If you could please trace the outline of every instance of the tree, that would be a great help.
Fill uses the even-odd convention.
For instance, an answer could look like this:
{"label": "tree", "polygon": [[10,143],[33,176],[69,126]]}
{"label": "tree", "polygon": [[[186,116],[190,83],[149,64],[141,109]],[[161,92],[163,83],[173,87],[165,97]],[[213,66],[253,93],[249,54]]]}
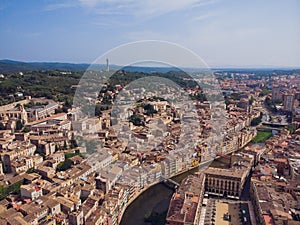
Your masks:
{"label": "tree", "polygon": [[288,125],[287,129],[289,130],[292,135],[297,129],[296,125],[294,124],[290,124],[292,125]]}
{"label": "tree", "polygon": [[24,126],[24,125],[21,120],[17,120],[16,125],[16,130],[21,130]]}
{"label": "tree", "polygon": [[158,112],[154,109],[153,105],[149,104],[147,104],[144,106],[144,110],[146,110],[146,115],[151,116],[156,113]]}
{"label": "tree", "polygon": [[271,111],[275,113],[278,111],[275,105],[269,97],[266,97],[265,102],[266,107]]}
{"label": "tree", "polygon": [[101,108],[102,108],[100,104],[96,104],[95,109],[95,116],[101,117],[100,116],[102,115]]}
{"label": "tree", "polygon": [[256,126],[260,124],[262,119],[263,114],[261,113],[259,114],[261,115],[255,118],[251,121],[251,126]]}
{"label": "tree", "polygon": [[72,149],[78,147],[78,145],[76,141],[77,140],[71,139],[70,142],[70,148]]}
{"label": "tree", "polygon": [[0,130],[5,130],[5,126],[1,123],[0,124]]}
{"label": "tree", "polygon": [[59,171],[65,171],[71,168],[72,166],[72,161],[70,159],[66,159],[65,161],[58,164],[57,169]]}
{"label": "tree", "polygon": [[249,105],[252,105],[254,101],[254,99],[252,95],[251,98],[249,100]]}
{"label": "tree", "polygon": [[143,124],[140,116],[136,115],[132,115],[131,117],[130,115],[129,121],[131,122],[136,126],[142,126]]}
{"label": "tree", "polygon": [[227,107],[230,103],[230,101],[226,95],[225,98],[225,103]]}
{"label": "tree", "polygon": [[192,100],[196,100],[202,102],[207,101],[207,99],[204,93],[196,93],[198,94],[190,95],[191,99]]}
{"label": "tree", "polygon": [[22,132],[25,133],[27,133],[31,131],[28,127],[24,127],[26,128],[23,128]]}
{"label": "tree", "polygon": [[259,95],[259,97],[261,97],[267,95],[271,92],[267,87],[264,87]]}

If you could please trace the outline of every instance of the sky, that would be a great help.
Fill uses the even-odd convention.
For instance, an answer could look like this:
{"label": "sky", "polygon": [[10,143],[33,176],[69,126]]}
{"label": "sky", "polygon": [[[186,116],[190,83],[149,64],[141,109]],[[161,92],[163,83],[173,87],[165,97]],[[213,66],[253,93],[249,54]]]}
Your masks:
{"label": "sky", "polygon": [[[130,42],[146,40],[160,40],[175,43],[189,49],[197,54],[211,67],[300,67],[300,0],[294,0],[144,0],[28,0],[24,1],[14,0],[0,0],[0,59],[7,59],[25,61],[32,61],[90,63],[106,52],[120,45]],[[118,64],[122,62],[115,61],[110,63]]]}

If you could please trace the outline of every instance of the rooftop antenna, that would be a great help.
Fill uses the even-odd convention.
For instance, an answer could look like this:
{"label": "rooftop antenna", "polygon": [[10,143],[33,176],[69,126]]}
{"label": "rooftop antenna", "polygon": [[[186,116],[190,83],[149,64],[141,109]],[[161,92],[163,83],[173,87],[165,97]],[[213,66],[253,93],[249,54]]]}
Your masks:
{"label": "rooftop antenna", "polygon": [[106,62],[106,71],[109,72],[109,61],[107,57]]}

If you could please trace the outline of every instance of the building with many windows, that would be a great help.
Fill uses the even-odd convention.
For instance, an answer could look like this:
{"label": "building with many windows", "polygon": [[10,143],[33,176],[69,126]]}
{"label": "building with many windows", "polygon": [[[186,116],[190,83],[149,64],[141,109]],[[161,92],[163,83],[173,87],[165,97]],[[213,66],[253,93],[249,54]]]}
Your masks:
{"label": "building with many windows", "polygon": [[284,107],[284,111],[288,112],[292,112],[294,108],[294,95],[292,94],[285,94],[284,97],[283,101]]}
{"label": "building with many windows", "polygon": [[231,169],[225,169],[209,167],[205,172],[206,177],[205,182],[205,189],[208,194],[227,197],[232,198],[236,198],[236,199],[240,198],[244,185],[245,181],[249,174],[254,161],[254,157],[250,156],[246,157],[238,157],[232,156],[232,158],[236,158],[232,164]]}

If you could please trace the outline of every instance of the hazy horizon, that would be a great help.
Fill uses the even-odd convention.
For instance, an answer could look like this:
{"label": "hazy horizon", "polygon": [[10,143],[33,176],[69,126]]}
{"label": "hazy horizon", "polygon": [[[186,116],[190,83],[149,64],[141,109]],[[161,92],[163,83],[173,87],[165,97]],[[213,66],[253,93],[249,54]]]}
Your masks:
{"label": "hazy horizon", "polygon": [[[300,69],[300,66],[277,66],[267,65],[263,66],[259,65],[253,65],[249,67],[241,66],[230,65],[220,66],[208,67],[208,69],[240,69],[244,70],[251,69],[259,69],[263,70],[274,69],[284,69],[288,70],[293,69]],[[104,66],[105,68],[106,64],[105,63],[97,64],[93,64],[93,62],[89,63],[90,62],[79,62],[59,61],[23,61],[11,59],[0,59],[0,62],[7,61],[17,62],[26,63],[56,63],[65,64],[84,65],[97,65]],[[149,68],[153,67],[154,68],[171,68],[171,66],[165,65],[167,66],[151,65],[153,66],[145,65],[130,65],[124,66],[117,64],[110,64],[110,66],[117,67],[142,67]],[[202,68],[192,67],[184,67],[182,68],[191,69],[200,69]]]}

